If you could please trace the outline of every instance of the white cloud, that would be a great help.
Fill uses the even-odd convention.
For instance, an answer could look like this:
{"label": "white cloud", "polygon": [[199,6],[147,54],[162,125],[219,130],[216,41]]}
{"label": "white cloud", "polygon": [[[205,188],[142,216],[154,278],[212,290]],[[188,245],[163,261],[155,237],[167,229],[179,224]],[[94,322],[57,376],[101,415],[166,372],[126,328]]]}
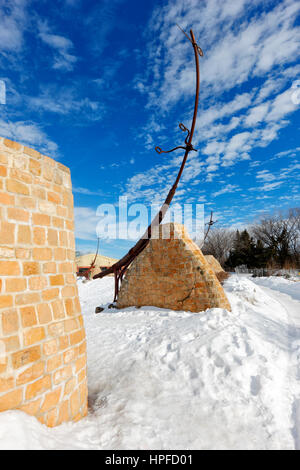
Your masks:
{"label": "white cloud", "polygon": [[216,141],[210,141],[202,151],[203,154],[209,155],[213,155],[217,154],[218,155],[224,152],[225,147],[225,143],[224,142]]}
{"label": "white cloud", "polygon": [[273,72],[271,76],[266,80],[263,83],[260,87],[256,98],[254,103],[260,103],[270,96],[271,96],[277,93],[289,83],[291,79],[299,76],[300,70],[300,65],[292,65],[294,66],[286,67],[282,68]]}
{"label": "white cloud", "polygon": [[253,97],[253,93],[245,93],[241,94],[237,94],[232,101],[224,102],[211,106],[203,111],[200,112],[197,127],[202,129],[205,128],[214,122],[220,120],[225,117],[229,116],[230,117],[239,111],[250,106]]}
{"label": "white cloud", "polygon": [[39,127],[36,123],[28,121],[22,121],[14,122],[7,120],[0,119],[0,135],[11,139],[24,144],[36,148],[39,152],[45,153],[54,158],[58,156],[58,148],[56,143],[50,140],[43,130]]}
{"label": "white cloud", "polygon": [[229,193],[233,193],[237,191],[240,191],[239,187],[236,185],[228,184],[223,188],[218,191],[213,193],[212,196],[215,197],[216,197],[223,194]]}
{"label": "white cloud", "polygon": [[[204,164],[205,164],[199,157],[198,153],[192,154],[190,154],[185,167],[184,172],[182,176],[182,182],[191,184],[198,176],[202,173]],[[211,171],[213,171],[212,167],[211,166]],[[177,195],[178,197],[178,193],[176,193]]]}
{"label": "white cloud", "polygon": [[251,134],[248,132],[241,132],[243,133],[236,134],[232,137],[227,145],[226,145],[224,153],[223,161],[222,166],[232,166],[237,159],[241,159],[246,160],[250,158],[247,152],[251,150],[251,146],[250,142]]}
{"label": "white cloud", "polygon": [[[182,154],[175,155],[164,164],[159,164],[143,172],[138,173],[132,176],[127,182],[125,190],[123,195],[128,197],[129,202],[138,201],[150,204],[162,204],[176,178],[183,156]],[[194,179],[201,173],[203,164],[195,152],[195,156],[190,154],[183,173],[181,182],[176,192],[173,202],[178,202],[186,193],[189,189],[189,185],[193,183]],[[190,184],[182,188],[180,185],[187,182]]]}
{"label": "white cloud", "polygon": [[221,156],[220,161],[223,167],[234,165],[237,161],[250,159],[250,154],[255,147],[265,147],[278,138],[280,130],[290,122],[285,119],[287,115],[296,110],[296,107],[290,99],[290,92],[289,90],[277,96],[275,100],[270,100],[261,105],[250,108],[246,115],[245,114],[233,119],[239,119],[238,125],[242,131],[243,126],[250,130],[235,133],[230,137],[228,134],[236,128],[234,126],[230,127],[214,125],[210,128],[210,132],[213,136],[213,130],[216,129],[215,138],[207,142],[202,152],[210,157]]}
{"label": "white cloud", "polygon": [[291,164],[286,168],[281,169],[279,175],[278,174],[278,179],[282,179],[289,178],[294,171],[298,172],[297,173],[297,175],[294,175],[294,179],[299,179],[299,175],[300,163],[299,164],[296,160],[295,162]]}
{"label": "white cloud", "polygon": [[73,43],[68,39],[62,36],[46,33],[41,31],[39,34],[40,38],[47,44],[52,47],[59,50],[66,50],[72,47],[73,47]]}
{"label": "white cloud", "polygon": [[41,40],[55,51],[53,66],[53,68],[58,70],[69,71],[73,70],[75,64],[78,59],[69,51],[73,49],[73,44],[71,40],[63,36],[51,33],[48,25],[44,22],[39,22],[38,25],[39,32],[39,36]]}
{"label": "white cloud", "polygon": [[81,97],[76,87],[70,87],[63,86],[59,87],[55,86],[47,86],[42,88],[40,94],[36,96],[24,96],[28,106],[32,109],[39,112],[44,111],[63,115],[72,114],[72,118],[79,116],[80,118],[80,123],[83,124],[87,121],[97,121],[103,117],[104,109],[102,104],[87,97]]}
{"label": "white cloud", "polygon": [[251,108],[247,116],[246,115],[245,123],[247,127],[251,127],[263,121],[267,114],[269,109],[270,105],[269,103],[264,103],[262,104]]}
{"label": "white cloud", "polygon": [[96,210],[88,207],[74,207],[75,229],[75,234],[76,238],[86,240],[94,240],[96,237],[96,229],[99,219],[96,215]]}
{"label": "white cloud", "polygon": [[[283,64],[291,61],[294,61],[299,53],[298,45],[297,43],[299,39],[299,29],[294,25],[295,19],[299,11],[299,5],[293,1],[286,1],[274,9],[272,13],[268,14],[268,22],[264,24],[263,30],[267,33],[266,37],[262,37],[262,42],[259,53],[259,59],[256,65],[256,71],[265,73],[272,68],[274,64]],[[281,15],[278,17],[275,15]]]}
{"label": "white cloud", "polygon": [[23,34],[26,27],[26,7],[29,2],[26,0],[0,0],[0,50],[8,52],[18,52],[22,48],[23,42]]}
{"label": "white cloud", "polygon": [[294,90],[291,88],[276,96],[276,97],[272,103],[270,112],[267,114],[266,119],[268,121],[278,121],[297,109],[299,107],[292,101],[292,94]]}
{"label": "white cloud", "polygon": [[288,150],[277,153],[274,158],[291,157],[297,156],[295,155],[300,152],[300,147],[296,147]]}
{"label": "white cloud", "polygon": [[[110,205],[111,212],[105,216],[105,222],[103,216],[105,212],[99,211],[97,216],[97,210],[90,207],[74,207],[75,229],[75,234],[77,239],[84,240],[95,240],[98,236],[102,240],[100,244],[101,246],[104,239],[106,244],[118,237],[125,239],[135,240],[139,238],[135,232],[130,230],[130,221],[119,222],[116,211],[113,210],[113,206]],[[144,226],[140,236],[142,236],[147,226],[148,222],[147,217],[143,222]]]}
{"label": "white cloud", "polygon": [[259,171],[256,175],[256,179],[263,181],[270,182],[277,178],[267,170],[261,170],[263,171]]}
{"label": "white cloud", "polygon": [[[194,93],[194,66],[190,45],[176,26],[177,22],[188,31],[191,24],[199,43],[204,48],[205,56],[200,62],[201,76],[200,109],[193,143],[197,149],[204,143],[201,153],[207,156],[205,163],[207,172],[206,181],[211,181],[216,174],[219,166],[228,167],[239,161],[250,159],[252,150],[257,147],[265,147],[278,138],[280,130],[288,124],[286,117],[297,108],[290,98],[292,90],[288,89],[278,95],[283,88],[291,85],[290,80],[296,77],[300,67],[295,64],[298,49],[299,29],[294,22],[297,9],[296,3],[291,0],[286,0],[273,6],[269,3],[264,5],[259,1],[248,2],[243,0],[230,1],[203,0],[199,6],[199,0],[189,0],[183,5],[182,0],[173,0],[155,11],[148,33],[154,37],[153,42],[147,47],[149,63],[149,82],[143,80],[141,90],[144,95],[148,93],[148,107],[161,112],[171,108],[180,100],[184,103],[186,98],[191,98]],[[161,132],[154,124],[158,118],[152,115],[150,127],[145,126],[141,135],[145,140],[147,149],[154,146],[154,133]],[[189,181],[203,171],[203,164],[196,164],[190,159],[189,175],[187,166],[183,177],[185,181]],[[267,77],[260,86],[242,93],[240,85],[246,88],[250,79],[255,78],[260,79]],[[230,100],[224,98],[224,91],[232,91],[236,92]],[[261,10],[259,15],[250,13],[258,4]],[[191,115],[186,113],[185,121]],[[140,83],[140,79],[136,78],[136,83]],[[196,171],[193,175],[192,165]]]}
{"label": "white cloud", "polygon": [[266,183],[262,186],[257,186],[253,188],[250,188],[249,191],[259,191],[266,192],[273,191],[276,189],[280,188],[281,185],[282,187],[283,181],[276,181],[273,183]]}
{"label": "white cloud", "polygon": [[205,127],[198,128],[197,133],[195,139],[196,145],[200,141],[208,141],[206,140],[214,141],[211,139],[220,138],[221,136],[225,137],[234,130],[241,124],[241,118],[239,117],[233,116],[228,124],[214,123],[213,125],[209,125]]}
{"label": "white cloud", "polygon": [[[221,2],[216,0],[203,1],[200,6],[198,0],[190,0],[187,5],[183,8],[182,0],[172,0],[164,7],[157,10],[151,24],[151,28],[158,37],[153,43],[150,50],[151,65],[154,69],[154,75],[156,79],[152,88],[151,100],[154,106],[158,105],[164,108],[175,103],[184,96],[189,96],[194,93],[193,62],[185,59],[190,50],[186,40],[176,26],[178,22],[185,28],[192,24],[200,44],[204,48],[205,58],[201,63],[202,75],[202,95],[207,96],[208,88],[219,94],[240,84],[255,76],[262,76],[276,66],[290,63],[296,61],[298,51],[299,29],[294,23],[298,7],[295,1],[285,0],[269,11],[264,11],[264,6],[259,2],[254,1],[250,3],[242,0],[225,0]],[[262,8],[260,15],[248,16],[251,10],[259,3]]]}
{"label": "white cloud", "polygon": [[264,191],[269,192],[267,191],[272,191],[279,188],[283,183],[282,181],[277,181],[279,182],[267,183],[262,186],[263,187],[254,188],[257,189],[260,191]]}
{"label": "white cloud", "polygon": [[105,194],[102,190],[94,191],[87,188],[73,186],[72,189],[73,193],[76,193],[84,195],[99,196],[106,196],[106,192]]}

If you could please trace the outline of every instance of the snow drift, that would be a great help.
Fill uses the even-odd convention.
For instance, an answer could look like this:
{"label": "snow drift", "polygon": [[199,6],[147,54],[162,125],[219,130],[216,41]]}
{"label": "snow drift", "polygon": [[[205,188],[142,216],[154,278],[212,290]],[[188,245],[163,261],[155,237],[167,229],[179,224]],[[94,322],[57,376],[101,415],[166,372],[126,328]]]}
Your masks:
{"label": "snow drift", "polygon": [[0,448],[47,449],[300,449],[300,316],[299,283],[277,278],[251,279],[233,274],[224,286],[232,307],[232,313],[222,309],[209,309],[199,314],[171,311],[152,307],[130,308],[119,310],[106,308],[102,313],[95,315],[95,307],[111,302],[114,280],[110,278],[83,283],[79,280],[79,289],[87,336],[88,352],[89,416],[80,422],[64,424],[53,430],[42,425],[33,418],[15,410],[0,414]]}

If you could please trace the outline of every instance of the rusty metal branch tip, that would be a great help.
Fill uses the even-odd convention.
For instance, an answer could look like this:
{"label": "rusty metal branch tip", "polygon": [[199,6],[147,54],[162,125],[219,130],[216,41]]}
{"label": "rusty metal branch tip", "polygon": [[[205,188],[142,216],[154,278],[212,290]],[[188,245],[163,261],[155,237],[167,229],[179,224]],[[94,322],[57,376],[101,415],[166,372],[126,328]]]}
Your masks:
{"label": "rusty metal branch tip", "polygon": [[198,46],[197,42],[194,40],[196,39],[192,40],[191,39],[185,31],[177,24],[176,25],[182,32],[186,37],[192,44],[192,45],[196,47],[198,52],[201,57],[205,56],[204,55],[203,51],[200,46]]}

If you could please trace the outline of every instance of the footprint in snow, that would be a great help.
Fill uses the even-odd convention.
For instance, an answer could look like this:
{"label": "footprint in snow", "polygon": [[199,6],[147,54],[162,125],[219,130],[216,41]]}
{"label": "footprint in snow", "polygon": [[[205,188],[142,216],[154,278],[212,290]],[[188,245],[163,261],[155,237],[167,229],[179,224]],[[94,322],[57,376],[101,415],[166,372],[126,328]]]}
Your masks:
{"label": "footprint in snow", "polygon": [[251,376],[251,382],[250,387],[251,393],[253,396],[257,396],[260,392],[262,387],[261,385],[261,381],[260,376]]}

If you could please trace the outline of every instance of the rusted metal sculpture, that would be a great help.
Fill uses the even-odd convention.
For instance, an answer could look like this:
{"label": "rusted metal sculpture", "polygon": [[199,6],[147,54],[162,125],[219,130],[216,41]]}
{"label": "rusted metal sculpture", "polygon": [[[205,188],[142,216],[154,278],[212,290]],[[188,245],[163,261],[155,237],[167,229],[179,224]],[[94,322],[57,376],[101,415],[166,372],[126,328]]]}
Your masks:
{"label": "rusted metal sculpture", "polygon": [[211,211],[210,218],[209,222],[204,225],[207,225],[208,227],[206,233],[203,240],[203,245],[209,233],[211,227],[216,223],[217,223],[217,221],[213,221],[213,211]]}
{"label": "rusted metal sculpture", "polygon": [[152,229],[158,226],[163,219],[168,209],[176,191],[180,179],[189,154],[192,151],[197,151],[192,144],[193,137],[195,128],[198,109],[200,85],[200,79],[199,56],[203,57],[203,52],[196,42],[193,31],[190,29],[190,36],[187,34],[180,28],[191,43],[193,47],[194,51],[196,71],[196,91],[193,117],[190,131],[180,122],[179,127],[182,131],[187,132],[184,146],[178,146],[168,151],[163,151],[160,147],[156,147],[157,153],[169,153],[180,148],[186,150],[176,179],[168,194],[164,203],[143,236],[129,252],[121,259],[105,271],[94,276],[94,279],[101,278],[111,273],[114,273],[115,279],[115,288],[114,303],[117,299],[120,284],[127,269],[132,262],[145,248],[148,244],[151,237]]}
{"label": "rusted metal sculpture", "polygon": [[98,237],[96,253],[94,258],[90,265],[90,266],[78,268],[77,275],[79,277],[84,277],[87,279],[89,279],[91,271],[95,266],[96,260],[98,255],[99,245],[100,240]]}

